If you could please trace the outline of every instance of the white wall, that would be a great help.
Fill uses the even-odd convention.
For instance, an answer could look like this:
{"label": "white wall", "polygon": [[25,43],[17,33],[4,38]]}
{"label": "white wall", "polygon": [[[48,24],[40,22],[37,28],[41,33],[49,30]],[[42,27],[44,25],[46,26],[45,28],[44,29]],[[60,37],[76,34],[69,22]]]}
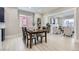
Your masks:
{"label": "white wall", "polygon": [[6,38],[8,36],[17,36],[20,29],[19,26],[18,13],[18,9],[17,8],[13,8],[9,7],[11,8],[5,8],[5,21],[6,29],[5,27],[6,31],[5,29],[5,34]]}
{"label": "white wall", "polygon": [[45,26],[48,21],[49,23],[48,17],[49,16],[45,15],[43,17],[43,25]]}
{"label": "white wall", "polygon": [[75,8],[74,11],[74,17],[75,21],[74,19],[75,25],[74,23],[75,31],[75,39],[79,40],[79,8]]}

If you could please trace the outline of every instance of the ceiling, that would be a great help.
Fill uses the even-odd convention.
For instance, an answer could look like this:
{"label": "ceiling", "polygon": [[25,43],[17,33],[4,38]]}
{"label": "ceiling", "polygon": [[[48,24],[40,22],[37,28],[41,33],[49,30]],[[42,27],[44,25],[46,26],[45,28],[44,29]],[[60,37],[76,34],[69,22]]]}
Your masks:
{"label": "ceiling", "polygon": [[41,14],[46,13],[47,13],[51,11],[54,11],[60,7],[19,7],[18,9],[31,12],[38,13],[43,13]]}
{"label": "ceiling", "polygon": [[[19,7],[18,9],[30,12],[37,13],[42,13],[40,14],[49,13],[53,13],[51,14],[58,13],[57,14],[52,16],[57,17],[63,18],[61,17],[68,18],[73,17],[74,13],[73,14],[73,9],[70,7],[71,8],[67,7],[69,8],[65,7],[67,8],[63,7]],[[60,10],[62,12],[59,12]],[[69,10],[66,10],[67,9]],[[64,11],[63,12],[63,10],[64,10]],[[57,11],[58,11],[58,12],[57,12]]]}
{"label": "ceiling", "polygon": [[74,11],[72,10],[68,10],[70,11],[66,11],[57,15],[56,16],[56,17],[65,18],[73,18],[74,16]]}

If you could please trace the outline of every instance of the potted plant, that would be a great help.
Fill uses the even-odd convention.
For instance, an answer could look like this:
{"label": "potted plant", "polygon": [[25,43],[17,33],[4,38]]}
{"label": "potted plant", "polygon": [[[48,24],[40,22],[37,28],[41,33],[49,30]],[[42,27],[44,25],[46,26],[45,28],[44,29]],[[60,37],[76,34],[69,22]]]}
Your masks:
{"label": "potted plant", "polygon": [[48,23],[46,24],[48,32],[49,34],[50,31],[50,24]]}

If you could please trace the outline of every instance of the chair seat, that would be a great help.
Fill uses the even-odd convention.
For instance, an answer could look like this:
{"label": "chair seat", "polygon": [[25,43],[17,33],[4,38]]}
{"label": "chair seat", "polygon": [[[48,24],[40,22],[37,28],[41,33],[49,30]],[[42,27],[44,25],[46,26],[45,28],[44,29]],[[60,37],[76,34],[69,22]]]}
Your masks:
{"label": "chair seat", "polygon": [[[36,35],[32,35],[32,39],[36,39]],[[28,39],[30,39],[30,36],[28,34]]]}

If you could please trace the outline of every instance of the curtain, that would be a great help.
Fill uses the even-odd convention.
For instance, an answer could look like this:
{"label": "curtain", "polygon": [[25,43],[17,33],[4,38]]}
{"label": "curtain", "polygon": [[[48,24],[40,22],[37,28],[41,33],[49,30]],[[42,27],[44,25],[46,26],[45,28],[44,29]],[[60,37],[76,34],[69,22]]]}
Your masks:
{"label": "curtain", "polygon": [[32,26],[32,17],[31,16],[23,15],[18,16],[20,17],[20,27],[24,27],[31,28]]}

